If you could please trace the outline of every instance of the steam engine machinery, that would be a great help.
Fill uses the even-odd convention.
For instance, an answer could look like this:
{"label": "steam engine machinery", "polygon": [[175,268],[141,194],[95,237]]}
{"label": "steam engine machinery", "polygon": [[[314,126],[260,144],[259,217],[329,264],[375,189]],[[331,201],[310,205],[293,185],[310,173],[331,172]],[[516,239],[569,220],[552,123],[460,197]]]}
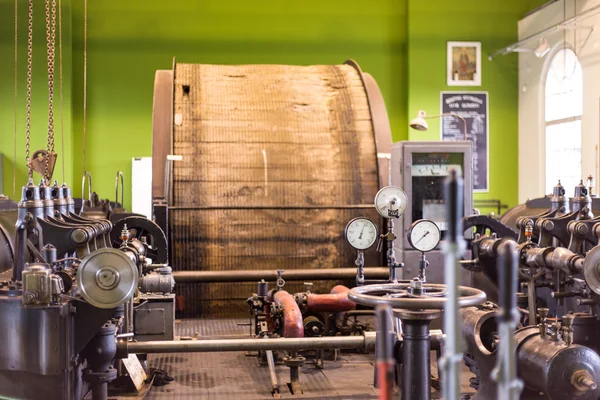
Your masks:
{"label": "steam engine machinery", "polygon": [[[223,66],[174,63],[173,70],[157,72],[154,92],[152,193],[154,221],[126,212],[117,194],[124,178],[117,173],[115,202],[101,201],[91,191],[91,175],[83,173],[90,197],[76,206],[68,186],[50,182],[55,161],[51,97],[49,103],[48,148],[29,157],[30,131],[26,136],[29,179],[18,203],[0,196],[0,397],[26,399],[107,400],[109,392],[139,391],[152,384],[145,364],[156,353],[255,352],[268,369],[272,397],[283,396],[275,365],[288,366],[290,396],[303,394],[300,372],[309,357],[322,369],[326,355],[344,350],[376,353],[374,381],[381,399],[391,399],[399,388],[402,400],[427,400],[441,393],[445,399],[600,399],[600,365],[597,308],[600,301],[600,211],[600,202],[582,182],[571,199],[559,182],[550,196],[515,207],[499,219],[473,214],[470,141],[392,144],[385,106],[375,80],[351,60],[342,65],[305,67],[268,65]],[[182,317],[230,317],[250,311],[250,336],[204,340],[176,337],[175,303]],[[461,390],[464,362],[470,370],[471,393]],[[437,375],[433,373],[431,351],[437,351]],[[33,171],[44,177],[39,185],[34,184]]]}
{"label": "steam engine machinery", "polygon": [[[550,197],[535,200],[535,204],[548,204],[548,208],[529,214],[529,204],[508,211],[500,220],[484,216],[471,216],[464,219],[464,230],[474,229],[475,235],[469,244],[473,259],[460,261],[463,267],[483,275],[496,285],[506,272],[506,265],[499,262],[502,250],[508,246],[514,249],[516,270],[518,274],[518,290],[515,282],[515,291],[500,292],[498,297],[513,298],[501,313],[493,302],[461,309],[462,331],[467,343],[465,361],[476,376],[470,383],[477,389],[476,399],[493,398],[497,390],[498,374],[493,370],[501,356],[502,338],[497,335],[501,324],[511,323],[514,341],[512,357],[523,385],[521,398],[580,399],[597,399],[600,395],[598,384],[600,377],[599,341],[594,332],[598,330],[597,308],[600,291],[600,249],[598,245],[599,219],[593,214],[593,204],[597,198],[590,196],[590,189],[581,182],[573,191],[573,197],[568,198],[564,187],[558,182]],[[507,312],[505,320],[496,316]]]}
{"label": "steam engine machinery", "polygon": [[107,398],[107,383],[128,374],[124,364],[115,361],[116,338],[136,336],[137,340],[172,340],[174,336],[174,281],[165,257],[156,248],[166,248],[165,236],[159,228],[147,219],[143,223],[150,233],[144,234],[139,228],[140,216],[126,217],[115,223],[100,217],[89,218],[83,213],[76,214],[70,188],[55,181],[52,186],[34,185],[32,178],[22,189],[22,196],[15,210],[8,206],[9,200],[4,198],[6,207],[0,214],[0,265],[2,269],[0,285],[0,318],[4,327],[0,336],[3,345],[0,351],[0,396],[11,398],[82,399],[90,389],[95,399]]}

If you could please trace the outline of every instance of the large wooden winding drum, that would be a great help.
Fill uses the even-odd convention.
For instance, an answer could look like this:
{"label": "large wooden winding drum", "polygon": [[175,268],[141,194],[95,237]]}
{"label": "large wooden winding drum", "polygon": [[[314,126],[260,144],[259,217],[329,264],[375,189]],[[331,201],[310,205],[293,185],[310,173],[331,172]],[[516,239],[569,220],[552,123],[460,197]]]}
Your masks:
{"label": "large wooden winding drum", "polygon": [[[386,110],[377,84],[370,75],[362,72],[356,63],[349,61],[342,65],[296,66],[282,65],[252,65],[230,66],[175,63],[172,71],[157,71],[155,83],[153,127],[153,197],[168,197],[171,262],[174,270],[237,270],[353,267],[356,253],[344,240],[344,226],[355,216],[366,216],[383,225],[371,204],[378,189],[388,183],[388,161],[385,156],[390,152],[391,136]],[[249,309],[245,301],[256,289],[255,283],[221,283],[215,284],[177,284],[177,292],[185,297],[184,316],[210,316],[219,317],[246,314]],[[373,248],[366,252],[366,265],[380,265],[380,256]],[[328,291],[335,282],[315,282],[314,291]],[[181,156],[183,160],[172,162],[172,168],[165,168],[168,154]],[[287,282],[288,292],[303,291],[303,284]]]}

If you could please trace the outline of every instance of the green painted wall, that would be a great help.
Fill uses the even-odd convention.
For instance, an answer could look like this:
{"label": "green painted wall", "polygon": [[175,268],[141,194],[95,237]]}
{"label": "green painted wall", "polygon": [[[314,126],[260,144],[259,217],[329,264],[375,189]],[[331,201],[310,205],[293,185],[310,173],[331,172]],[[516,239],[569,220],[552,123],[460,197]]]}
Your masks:
{"label": "green painted wall", "polygon": [[[105,0],[88,2],[88,117],[86,166],[93,174],[94,189],[103,197],[114,197],[114,176],[121,169],[126,177],[126,207],[130,206],[131,157],[151,156],[152,99],[154,72],[158,69],[170,69],[174,55],[180,62],[237,64],[250,63],[319,64],[340,63],[349,58],[354,59],[377,80],[385,98],[395,141],[408,139],[436,139],[439,135],[438,123],[432,122],[430,131],[423,134],[408,131],[407,122],[420,108],[432,113],[439,111],[439,92],[445,89],[445,53],[447,40],[473,40],[482,42],[484,54],[516,40],[518,19],[527,11],[540,4],[542,0],[474,0],[446,1],[400,0],[294,1],[266,0],[254,2],[244,0],[220,1]],[[490,126],[491,192],[476,198],[500,198],[511,206],[517,202],[517,59],[514,55],[483,62],[483,89],[490,92]],[[83,62],[83,1],[63,0],[65,61],[65,174],[76,195],[80,194],[83,146],[82,128]],[[3,175],[7,193],[12,194],[13,66],[13,0],[0,0],[0,54],[5,61],[0,64],[0,150],[5,155]],[[35,0],[35,16],[33,149],[45,147],[47,112],[46,63],[44,41],[43,1]],[[20,1],[19,96],[18,187],[25,181],[24,150],[24,114],[26,38],[26,2]],[[54,175],[62,180],[60,163]],[[60,152],[60,137],[57,132],[57,148]]]}
{"label": "green painted wall", "polygon": [[[487,91],[489,95],[489,177],[490,189],[488,193],[475,193],[475,199],[499,199],[510,206],[517,204],[518,181],[518,59],[516,54],[496,57],[490,62],[486,55],[518,40],[517,22],[527,12],[543,4],[545,0],[511,0],[497,1],[467,0],[455,1],[433,0],[408,0],[408,111],[409,119],[416,117],[418,110],[424,110],[430,115],[437,115],[440,111],[440,92],[447,90]],[[477,41],[482,43],[482,87],[450,87],[446,85],[446,41]],[[440,122],[434,119],[429,121],[429,130],[424,132],[406,128],[397,138],[415,140],[440,140]],[[493,209],[482,209],[481,212],[489,212]]]}
{"label": "green painted wall", "polygon": [[[2,172],[4,184],[3,192],[13,198],[13,164],[14,104],[14,0],[0,0],[0,75],[0,151],[3,155]],[[63,6],[63,85],[62,130],[61,121],[58,50],[58,28],[56,32],[57,42],[56,58],[55,119],[55,144],[59,157],[55,170],[54,179],[71,181],[73,170],[72,150],[71,101],[72,52],[71,39],[71,15],[70,0],[62,0]],[[36,150],[46,148],[46,140],[48,129],[48,88],[44,2],[37,0],[34,5],[32,106],[31,119],[31,155]],[[28,13],[26,1],[19,1],[18,39],[19,43],[18,50],[17,145],[17,171],[16,190],[20,198],[20,187],[26,183],[27,171],[25,160],[25,119],[27,43],[27,19]],[[62,148],[61,131],[64,138],[64,152],[67,156],[62,159]],[[66,168],[63,175],[62,168],[63,160]],[[37,183],[40,177],[35,175]]]}
{"label": "green painted wall", "polygon": [[[406,1],[390,0],[375,0],[366,8],[364,0],[334,1],[311,0],[288,2],[278,0],[252,1],[176,1],[140,0],[118,1],[89,1],[88,40],[88,140],[87,165],[93,176],[94,188],[104,196],[114,197],[114,178],[117,170],[124,170],[126,182],[130,181],[131,157],[151,155],[152,99],[155,70],[171,68],[173,55],[181,62],[227,64],[274,63],[281,64],[323,64],[342,63],[349,58],[357,60],[365,71],[372,73],[381,86],[388,104],[394,128],[399,130],[406,125]],[[74,105],[75,149],[81,149],[82,81],[81,68],[74,68]],[[82,64],[82,2],[77,2],[74,11],[74,65]],[[82,170],[81,151],[75,151],[73,180],[78,181]],[[130,192],[126,192],[126,206],[130,201]]]}

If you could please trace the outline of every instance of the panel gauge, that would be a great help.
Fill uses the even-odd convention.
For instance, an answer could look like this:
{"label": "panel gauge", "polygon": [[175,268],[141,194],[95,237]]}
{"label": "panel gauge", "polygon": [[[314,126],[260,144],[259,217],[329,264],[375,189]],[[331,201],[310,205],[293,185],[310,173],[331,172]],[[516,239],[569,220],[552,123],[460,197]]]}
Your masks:
{"label": "panel gauge", "polygon": [[358,250],[365,250],[369,248],[374,244],[378,237],[378,229],[374,222],[367,218],[361,217],[350,220],[345,229],[345,236],[350,245]]}
{"label": "panel gauge", "polygon": [[392,218],[399,218],[405,212],[407,205],[407,195],[401,188],[394,186],[387,186],[378,191],[375,197],[375,206],[379,214],[385,218],[391,219]]}
{"label": "panel gauge", "polygon": [[435,249],[440,242],[441,238],[440,228],[432,220],[422,219],[412,223],[408,231],[408,242],[414,249],[424,253]]}

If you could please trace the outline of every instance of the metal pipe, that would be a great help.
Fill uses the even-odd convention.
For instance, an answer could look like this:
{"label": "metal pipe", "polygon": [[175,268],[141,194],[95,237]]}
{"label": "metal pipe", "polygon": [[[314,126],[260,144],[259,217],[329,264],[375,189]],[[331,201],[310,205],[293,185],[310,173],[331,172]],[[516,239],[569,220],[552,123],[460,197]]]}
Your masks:
{"label": "metal pipe", "polygon": [[[197,283],[220,282],[249,282],[260,281],[261,279],[270,280],[276,280],[278,276],[276,270],[232,270],[230,271],[174,271],[172,275],[176,283]],[[323,280],[354,279],[356,274],[356,268],[336,268],[316,269],[308,269],[286,270],[281,276],[288,281]],[[379,279],[388,278],[389,272],[388,267],[366,267],[364,270],[366,276],[370,278]]]}
{"label": "metal pipe", "polygon": [[394,377],[395,361],[393,356],[394,350],[394,338],[390,319],[391,309],[390,305],[381,305],[376,308],[377,322],[377,336],[378,334],[376,357],[377,385],[380,395],[379,400],[393,400]]}
{"label": "metal pipe", "polygon": [[300,338],[304,336],[303,317],[297,302],[291,294],[284,290],[277,290],[274,294],[270,293],[269,296],[269,300],[281,306],[283,311],[283,336],[286,338]]}
{"label": "metal pipe", "polygon": [[93,384],[92,383],[91,388],[92,396],[92,400],[107,400],[108,398],[108,382],[97,382]]}
{"label": "metal pipe", "polygon": [[403,319],[403,328],[402,361],[402,400],[407,400],[416,399],[427,400],[431,399],[430,355],[429,326],[431,321],[427,319]]}
{"label": "metal pipe", "polygon": [[464,205],[464,183],[456,170],[452,169],[444,184],[444,199],[446,203],[446,216],[448,223],[447,239],[443,245],[444,255],[444,280],[447,290],[443,326],[447,336],[445,343],[443,356],[440,362],[443,368],[443,386],[442,394],[446,400],[458,400],[460,396],[460,368],[462,361],[462,354],[460,348],[461,337],[460,332],[459,298],[459,273],[460,267],[458,262],[465,248],[465,244],[461,220],[463,215]]}
{"label": "metal pipe", "polygon": [[119,340],[117,344],[117,358],[125,358],[130,354],[178,353],[195,352],[255,351],[270,350],[281,350],[294,351],[314,349],[362,349],[369,351],[374,350],[376,332],[364,332],[362,336],[321,337],[309,338],[263,338],[199,340],[131,342],[124,340]]}
{"label": "metal pipe", "polygon": [[541,31],[519,41],[513,44],[509,45],[490,54],[489,54],[488,58],[490,61],[496,56],[500,54],[504,55],[514,51],[523,45],[535,39],[537,39],[563,29],[567,29],[570,25],[576,22],[590,17],[599,12],[600,12],[600,5],[597,5],[579,14],[565,20],[555,25],[549,27]]}
{"label": "metal pipe", "polygon": [[116,175],[115,186],[115,207],[118,207],[119,201],[118,203],[119,197],[118,198],[119,193],[119,182],[121,185],[120,184],[121,192],[121,208],[124,208],[124,177],[122,171],[118,171]]}
{"label": "metal pipe", "polygon": [[237,205],[233,206],[170,206],[168,210],[243,210],[311,210],[315,209],[319,210],[336,209],[372,209],[374,208],[373,204],[352,204],[348,205],[308,205],[286,206],[241,206]]}
{"label": "metal pipe", "polygon": [[275,365],[274,358],[272,350],[267,350],[266,353],[267,363],[268,361],[269,374],[272,390],[272,395],[274,396],[279,393],[279,385],[277,376],[275,368]]}
{"label": "metal pipe", "polygon": [[338,285],[331,289],[330,294],[316,294],[310,293],[306,295],[307,301],[306,305],[309,312],[340,312],[349,311],[355,309],[356,305],[355,303],[348,299],[348,293],[350,289],[342,285]]}
{"label": "metal pipe", "polygon": [[498,383],[497,390],[497,400],[518,400],[523,387],[523,382],[517,376],[516,346],[514,332],[519,319],[519,315],[516,304],[516,295],[518,284],[518,255],[514,241],[507,241],[499,246],[498,253],[497,266],[499,277],[499,300],[500,309],[496,317],[500,333],[498,355],[496,366],[492,372],[493,379]]}

